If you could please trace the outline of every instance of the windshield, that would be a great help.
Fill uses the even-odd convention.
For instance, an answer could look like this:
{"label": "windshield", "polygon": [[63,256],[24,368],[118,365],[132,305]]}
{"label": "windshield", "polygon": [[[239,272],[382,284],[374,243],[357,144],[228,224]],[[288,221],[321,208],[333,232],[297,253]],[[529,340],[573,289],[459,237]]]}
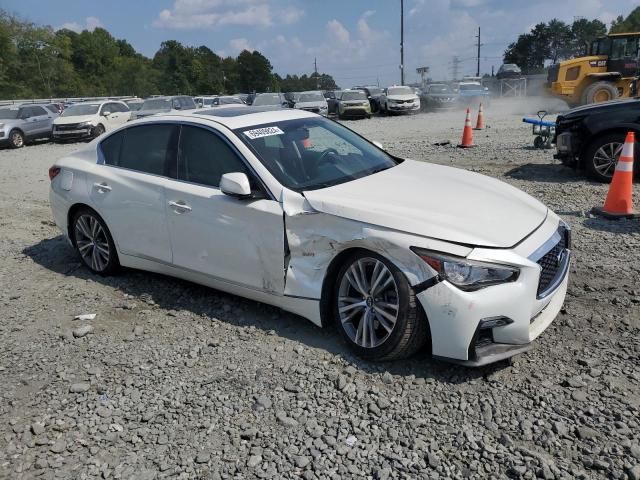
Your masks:
{"label": "windshield", "polygon": [[442,93],[450,93],[451,91],[450,87],[447,85],[433,85],[429,87],[429,93],[437,93],[435,94]]}
{"label": "windshield", "polygon": [[383,91],[379,88],[369,88],[369,94],[372,96],[377,96],[381,94],[382,92]]}
{"label": "windshield", "polygon": [[140,109],[141,111],[150,110],[158,110],[171,111],[171,104],[168,100],[164,99],[155,99],[151,100],[146,100]]}
{"label": "windshield", "polygon": [[348,92],[344,91],[346,92],[342,92],[341,99],[342,100],[350,101],[353,100],[367,100],[367,97],[365,93],[361,91],[352,91]]}
{"label": "windshield", "polygon": [[460,84],[459,87],[461,91],[467,91],[482,90],[483,87],[479,84]]}
{"label": "windshield", "polygon": [[253,106],[281,105],[282,100],[279,94],[261,94],[257,96],[253,102]]}
{"label": "windshield", "polygon": [[390,87],[392,88],[388,88],[388,95],[411,95],[416,93],[409,87]]}
{"label": "windshield", "polygon": [[93,115],[97,114],[100,104],[79,104],[77,105],[73,105],[64,110],[65,111],[60,115],[64,117],[80,116]]}
{"label": "windshield", "polygon": [[396,162],[388,155],[340,124],[324,118],[306,118],[286,121],[234,130],[237,136],[251,148],[262,163],[281,184],[293,190],[299,191],[323,188],[351,181],[395,166]]}
{"label": "windshield", "polygon": [[317,93],[313,92],[315,93],[302,93],[298,95],[297,101],[300,102],[322,102],[325,100],[323,95],[321,93]]}
{"label": "windshield", "polygon": [[17,119],[18,117],[19,110],[17,109],[10,109],[6,108],[4,109],[0,109],[0,119]]}

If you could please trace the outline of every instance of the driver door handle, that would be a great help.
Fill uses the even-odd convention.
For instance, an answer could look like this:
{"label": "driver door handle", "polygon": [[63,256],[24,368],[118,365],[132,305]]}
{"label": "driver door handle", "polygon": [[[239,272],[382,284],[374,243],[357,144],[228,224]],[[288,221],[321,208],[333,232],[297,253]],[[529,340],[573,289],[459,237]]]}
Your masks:
{"label": "driver door handle", "polygon": [[169,201],[168,204],[171,207],[177,212],[175,213],[180,213],[191,212],[192,208],[188,205],[185,203],[181,201],[175,202],[177,201]]}

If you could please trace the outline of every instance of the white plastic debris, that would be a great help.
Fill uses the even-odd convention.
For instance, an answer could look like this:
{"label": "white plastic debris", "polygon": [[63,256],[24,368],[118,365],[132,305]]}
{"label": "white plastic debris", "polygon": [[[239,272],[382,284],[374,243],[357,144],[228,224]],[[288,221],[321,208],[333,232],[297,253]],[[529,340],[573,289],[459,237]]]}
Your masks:
{"label": "white plastic debris", "polygon": [[74,320],[83,320],[81,321],[91,320],[95,319],[96,315],[95,313],[91,313],[89,314],[84,314],[78,315],[74,317]]}
{"label": "white plastic debris", "polygon": [[355,436],[351,435],[346,438],[345,443],[350,447],[354,446],[356,443],[357,442],[357,438]]}

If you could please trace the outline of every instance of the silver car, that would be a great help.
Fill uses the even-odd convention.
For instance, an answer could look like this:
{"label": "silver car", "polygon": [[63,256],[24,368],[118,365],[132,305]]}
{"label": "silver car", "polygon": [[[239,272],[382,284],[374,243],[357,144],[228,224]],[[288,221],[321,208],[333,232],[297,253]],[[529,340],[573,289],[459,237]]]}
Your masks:
{"label": "silver car", "polygon": [[0,107],[0,145],[8,145],[13,148],[20,148],[24,146],[27,141],[44,138],[51,138],[53,120],[59,116],[44,105],[36,104]]}
{"label": "silver car", "polygon": [[130,120],[134,120],[152,115],[166,113],[175,113],[179,111],[185,111],[196,110],[197,106],[192,97],[186,96],[169,96],[165,97],[155,97],[146,99],[139,110],[131,112]]}

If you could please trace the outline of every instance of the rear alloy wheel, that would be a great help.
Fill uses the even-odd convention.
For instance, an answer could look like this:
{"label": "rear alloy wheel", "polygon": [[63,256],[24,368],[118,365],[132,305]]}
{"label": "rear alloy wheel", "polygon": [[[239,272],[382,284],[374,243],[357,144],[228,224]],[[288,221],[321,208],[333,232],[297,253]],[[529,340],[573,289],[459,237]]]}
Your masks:
{"label": "rear alloy wheel", "polygon": [[72,227],[73,242],[84,264],[93,272],[102,275],[109,275],[115,273],[119,267],[119,263],[117,254],[113,240],[103,220],[94,212],[88,209],[83,209],[76,213],[73,220]]}
{"label": "rear alloy wheel", "polygon": [[609,101],[618,98],[619,94],[617,88],[612,83],[604,81],[596,82],[585,89],[583,96],[583,103],[586,104],[599,103]]}
{"label": "rear alloy wheel", "polygon": [[25,144],[25,140],[24,135],[21,131],[17,130],[13,130],[9,135],[10,145],[13,148],[22,148]]}
{"label": "rear alloy wheel", "polygon": [[586,170],[593,179],[602,182],[610,182],[612,178],[624,144],[625,134],[609,134],[596,139],[586,150],[584,158],[584,166]]}
{"label": "rear alloy wheel", "polygon": [[346,262],[338,273],[334,300],[336,320],[343,336],[351,348],[361,357],[371,360],[389,360],[407,357],[417,352],[425,343],[428,337],[428,326],[427,321],[417,303],[415,294],[399,269],[382,257],[368,252],[358,252]]}

